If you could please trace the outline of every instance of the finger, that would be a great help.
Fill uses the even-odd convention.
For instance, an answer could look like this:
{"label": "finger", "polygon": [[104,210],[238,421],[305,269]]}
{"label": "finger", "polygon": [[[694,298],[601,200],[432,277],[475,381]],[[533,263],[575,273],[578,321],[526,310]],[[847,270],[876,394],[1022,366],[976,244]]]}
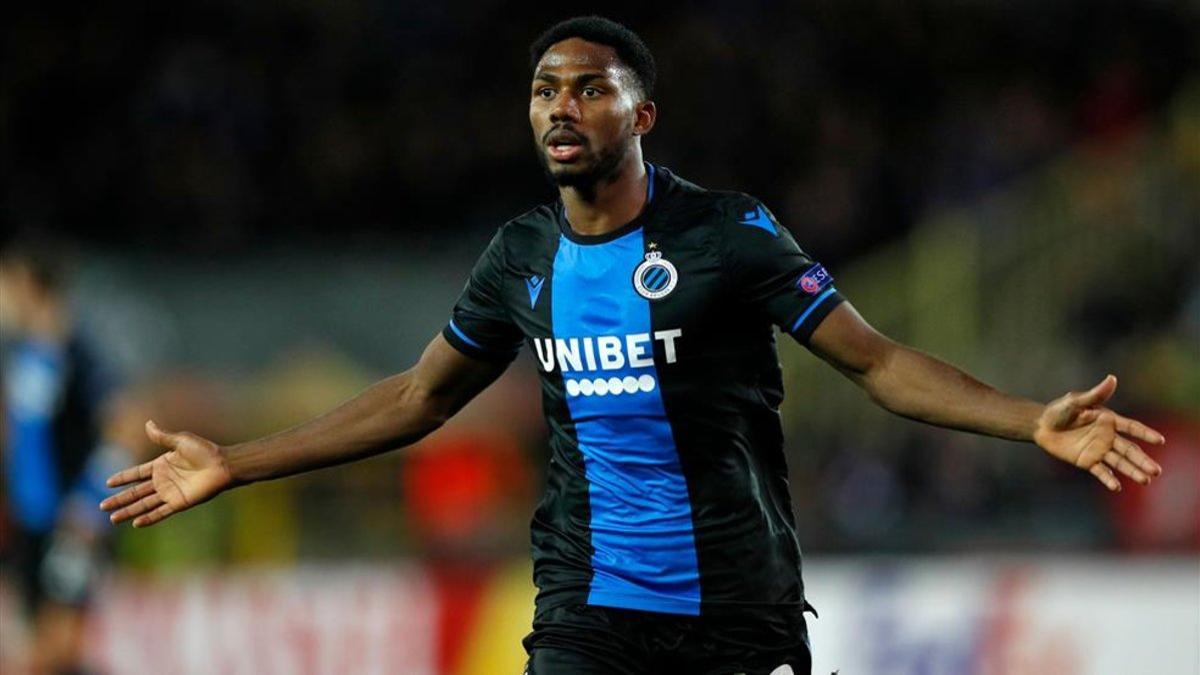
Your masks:
{"label": "finger", "polygon": [[1127,459],[1115,451],[1109,449],[1104,456],[1104,461],[1107,466],[1118,471],[1122,474],[1132,479],[1141,484],[1148,484],[1150,479],[1148,475],[1141,470]]}
{"label": "finger", "polygon": [[1075,406],[1086,408],[1101,405],[1111,397],[1116,390],[1117,380],[1115,376],[1110,374],[1105,377],[1101,382],[1088,391],[1072,396],[1071,401]]}
{"label": "finger", "polygon": [[156,493],[151,495],[127,507],[121,509],[115,512],[110,516],[110,520],[115,524],[138,516],[164,505],[163,500]]}
{"label": "finger", "polygon": [[1090,424],[1100,417],[1102,409],[1100,408],[1088,408],[1079,414],[1077,420],[1079,424]]}
{"label": "finger", "polygon": [[134,467],[129,468],[112,475],[106,480],[106,485],[111,488],[119,487],[135,481],[145,480],[151,477],[153,460]]}
{"label": "finger", "polygon": [[107,498],[100,503],[100,508],[106,511],[110,511],[116,508],[125,506],[145,497],[154,492],[154,487],[152,481],[147,480],[117,494]]}
{"label": "finger", "polygon": [[1122,433],[1152,444],[1159,445],[1165,443],[1165,437],[1158,431],[1136,420],[1124,417],[1118,414],[1114,413],[1117,430]]}
{"label": "finger", "polygon": [[1089,472],[1092,474],[1111,491],[1116,492],[1121,490],[1121,484],[1109,468],[1104,463],[1098,462],[1090,467]]}
{"label": "finger", "polygon": [[164,503],[153,510],[136,518],[132,523],[133,527],[138,528],[149,526],[161,521],[174,513],[174,509],[168,504]]}
{"label": "finger", "polygon": [[1135,443],[1119,435],[1114,438],[1113,448],[1149,475],[1156,476],[1162,474],[1162,467],[1148,455]]}
{"label": "finger", "polygon": [[176,450],[180,440],[180,434],[167,432],[163,430],[152,420],[148,420],[145,425],[146,433],[151,440],[158,445],[171,450]]}

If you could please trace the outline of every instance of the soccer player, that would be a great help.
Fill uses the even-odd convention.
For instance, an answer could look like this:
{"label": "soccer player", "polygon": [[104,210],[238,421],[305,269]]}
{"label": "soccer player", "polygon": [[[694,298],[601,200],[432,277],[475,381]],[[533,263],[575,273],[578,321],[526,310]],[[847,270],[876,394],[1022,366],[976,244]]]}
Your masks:
{"label": "soccer player", "polygon": [[28,240],[8,244],[0,256],[0,325],[4,331],[3,398],[5,412],[3,441],[4,507],[11,524],[3,558],[21,590],[25,617],[32,627],[32,642],[28,660],[33,673],[83,673],[83,635],[89,600],[98,572],[106,557],[107,524],[93,504],[109,494],[104,479],[131,460],[117,439],[128,436],[128,407],[116,405],[117,385],[73,320],[66,288],[66,268],[60,246],[46,241]]}
{"label": "soccer player", "polygon": [[654,60],[638,35],[609,20],[588,16],[556,24],[534,42],[529,114],[537,153],[561,198],[507,222],[483,252],[446,326],[410,370],[384,380],[322,417],[274,436],[225,447],[187,432],[169,433],[148,422],[148,435],[169,452],[113,476],[109,485],[130,487],[103,502],[113,521],[149,526],[237,486],[359,459],[412,443],[440,426],[501,373],[524,344],[537,360],[552,449],[545,494],[532,519],[534,581],[539,589],[532,632],[525,640],[530,673],[807,673],[811,669],[798,545],[788,490],[779,407],[783,395],[773,325],[806,346],[864,389],[876,403],[898,414],[928,423],[1036,444],[1052,456],[1089,471],[1110,490],[1120,489],[1117,473],[1146,485],[1162,469],[1133,442],[1163,443],[1160,433],[1103,407],[1117,385],[1114,377],[1046,404],[1002,393],[936,359],[896,343],[875,331],[839,293],[829,272],[805,253],[762,203],[746,194],[705,190],[643,159],[641,140],[656,124]]}

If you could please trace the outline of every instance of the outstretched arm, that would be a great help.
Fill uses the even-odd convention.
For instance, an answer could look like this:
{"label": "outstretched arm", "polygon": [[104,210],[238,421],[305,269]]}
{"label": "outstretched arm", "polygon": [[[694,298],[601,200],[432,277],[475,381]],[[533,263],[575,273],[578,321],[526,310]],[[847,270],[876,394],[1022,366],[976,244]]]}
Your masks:
{"label": "outstretched arm", "polygon": [[115,524],[132,518],[134,527],[150,526],[173,514],[202,503],[232,487],[354,461],[416,442],[436,429],[497,378],[508,364],[471,359],[452,347],[439,335],[431,342],[413,369],[380,381],[347,402],[320,417],[279,434],[236,445],[221,446],[189,432],[168,433],[149,421],[145,428],[151,440],[168,451],[151,461],[122,471],[107,479],[109,487],[131,486],[100,503]]}
{"label": "outstretched arm", "polygon": [[812,334],[809,345],[813,351],[864,389],[878,405],[894,413],[931,424],[1014,440],[1034,442],[1050,454],[1090,472],[1110,490],[1121,489],[1114,470],[1144,485],[1163,470],[1133,440],[1158,445],[1164,443],[1163,435],[1139,422],[1123,417],[1103,406],[1116,390],[1116,378],[1110,375],[1087,392],[1071,392],[1047,404],[1000,392],[944,362],[893,341],[873,329],[846,301],[831,312]]}

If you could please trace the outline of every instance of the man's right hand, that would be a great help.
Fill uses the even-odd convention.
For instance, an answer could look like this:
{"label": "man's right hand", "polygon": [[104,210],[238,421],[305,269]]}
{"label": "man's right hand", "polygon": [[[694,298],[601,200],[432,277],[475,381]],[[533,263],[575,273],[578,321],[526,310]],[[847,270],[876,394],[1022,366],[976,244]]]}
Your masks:
{"label": "man's right hand", "polygon": [[168,433],[162,430],[152,421],[147,421],[146,432],[152,442],[168,451],[149,462],[117,472],[107,480],[108,487],[115,488],[129,485],[127,489],[102,501],[99,508],[111,512],[110,520],[115,524],[132,519],[134,528],[152,525],[172,515],[207,501],[233,485],[232,476],[219,447],[215,443],[189,432]]}

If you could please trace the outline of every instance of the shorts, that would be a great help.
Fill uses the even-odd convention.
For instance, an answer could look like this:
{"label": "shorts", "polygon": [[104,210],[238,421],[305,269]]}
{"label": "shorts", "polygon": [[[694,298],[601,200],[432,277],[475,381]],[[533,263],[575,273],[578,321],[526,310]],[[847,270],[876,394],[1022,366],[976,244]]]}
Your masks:
{"label": "shorts", "polygon": [[83,543],[69,537],[18,530],[14,531],[8,566],[20,587],[22,608],[27,618],[32,618],[43,603],[50,602],[64,606],[85,608],[94,592],[105,557],[106,549],[103,544]]}
{"label": "shorts", "polygon": [[780,675],[786,673],[811,675],[811,652],[806,623],[802,612],[797,609],[780,610],[778,614],[686,616],[576,604],[570,604],[540,610],[535,614],[532,631],[522,642],[528,654],[527,675],[647,675],[667,672],[691,675]]}

